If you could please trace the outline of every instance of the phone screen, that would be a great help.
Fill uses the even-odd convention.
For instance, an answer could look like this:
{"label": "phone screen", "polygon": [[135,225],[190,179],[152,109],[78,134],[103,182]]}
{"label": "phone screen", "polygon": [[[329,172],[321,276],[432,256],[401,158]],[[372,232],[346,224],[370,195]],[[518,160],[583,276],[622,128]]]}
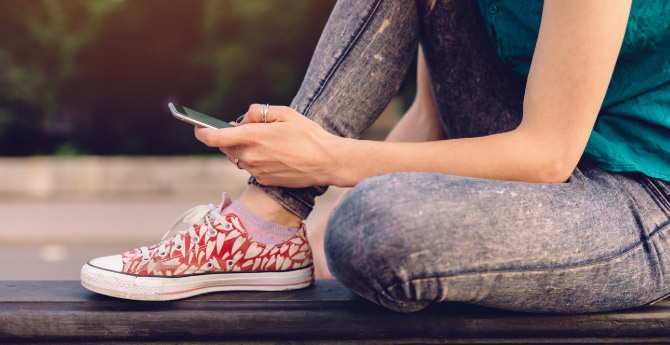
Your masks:
{"label": "phone screen", "polygon": [[217,119],[207,115],[201,113],[189,108],[180,105],[172,102],[171,101],[168,105],[174,117],[178,119],[197,126],[217,129],[227,127],[232,127],[232,125],[226,122]]}

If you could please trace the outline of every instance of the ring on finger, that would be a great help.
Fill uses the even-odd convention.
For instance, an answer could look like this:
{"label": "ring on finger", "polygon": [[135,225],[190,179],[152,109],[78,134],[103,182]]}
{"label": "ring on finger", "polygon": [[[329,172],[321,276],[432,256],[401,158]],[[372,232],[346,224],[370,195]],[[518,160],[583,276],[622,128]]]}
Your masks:
{"label": "ring on finger", "polygon": [[262,121],[263,123],[267,123],[267,116],[269,105],[269,104],[265,103],[267,104],[263,104],[261,110],[261,115]]}

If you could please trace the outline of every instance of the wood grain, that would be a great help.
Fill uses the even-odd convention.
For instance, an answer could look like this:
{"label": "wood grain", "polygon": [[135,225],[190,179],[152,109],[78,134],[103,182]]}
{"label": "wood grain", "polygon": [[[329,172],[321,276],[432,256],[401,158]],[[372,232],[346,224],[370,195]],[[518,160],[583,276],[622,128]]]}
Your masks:
{"label": "wood grain", "polygon": [[457,303],[436,304],[420,312],[405,314],[389,311],[357,296],[338,282],[323,280],[309,288],[285,292],[245,292],[217,293],[171,302],[137,302],[102,296],[88,291],[76,281],[0,281],[0,343],[25,342],[171,342],[259,342],[290,341],[298,343],[368,342],[383,343],[510,343],[670,343],[670,302],[664,301],[650,307],[612,313],[585,315],[548,315],[510,312]]}

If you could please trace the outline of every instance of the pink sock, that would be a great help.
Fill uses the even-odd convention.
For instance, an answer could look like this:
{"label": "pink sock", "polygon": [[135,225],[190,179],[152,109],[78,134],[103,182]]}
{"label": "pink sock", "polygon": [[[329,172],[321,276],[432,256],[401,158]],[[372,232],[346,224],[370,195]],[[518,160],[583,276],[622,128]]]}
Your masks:
{"label": "pink sock", "polygon": [[286,241],[290,239],[296,234],[299,229],[281,225],[267,220],[258,215],[236,200],[222,210],[220,214],[234,213],[239,217],[244,227],[252,239],[258,242],[269,244],[278,244]]}

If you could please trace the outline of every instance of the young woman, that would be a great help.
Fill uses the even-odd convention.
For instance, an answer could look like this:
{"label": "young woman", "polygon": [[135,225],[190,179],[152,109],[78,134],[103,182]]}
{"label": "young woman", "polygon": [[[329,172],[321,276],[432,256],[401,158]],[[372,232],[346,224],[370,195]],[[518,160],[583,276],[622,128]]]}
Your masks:
{"label": "young woman", "polygon": [[[275,290],[304,287],[312,281],[311,254],[301,222],[309,214],[316,198],[329,185],[352,187],[329,217],[324,244],[329,267],[334,276],[363,297],[397,311],[416,311],[435,301],[460,301],[508,309],[541,312],[594,312],[642,306],[670,293],[670,121],[670,3],[597,0],[507,2],[480,0],[477,16],[469,16],[451,1],[342,1],[336,5],[299,91],[291,107],[252,105],[238,127],[216,130],[195,128],[196,137],[208,146],[219,147],[235,165],[252,173],[251,185],[237,201],[193,209],[185,216],[191,226],[156,245],[90,261],[82,270],[82,284],[92,290],[119,297],[142,299],[174,299],[212,291],[248,289]],[[417,101],[385,142],[354,140],[373,122],[396,92],[420,40]],[[515,86],[525,84],[524,96],[512,100]],[[483,45],[493,48],[500,59],[486,58]],[[485,38],[473,32],[489,32]]]}

